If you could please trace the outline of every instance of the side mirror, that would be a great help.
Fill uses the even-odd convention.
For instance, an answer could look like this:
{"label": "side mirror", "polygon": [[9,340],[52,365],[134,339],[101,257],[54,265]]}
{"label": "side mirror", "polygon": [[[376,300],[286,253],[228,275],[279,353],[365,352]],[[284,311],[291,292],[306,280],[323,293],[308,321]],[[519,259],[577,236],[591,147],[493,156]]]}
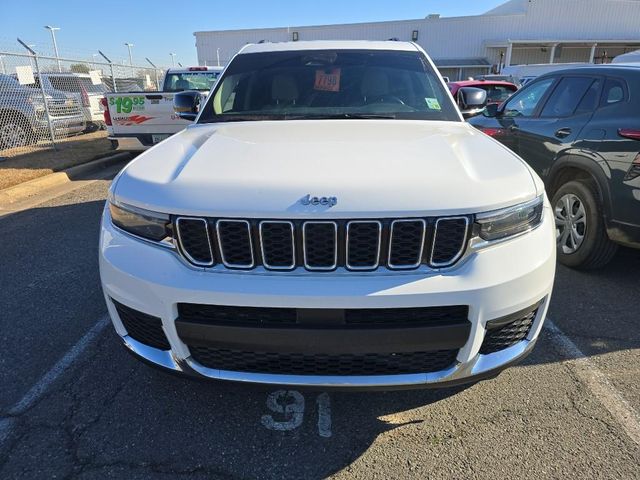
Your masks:
{"label": "side mirror", "polygon": [[173,101],[174,112],[182,119],[192,121],[194,121],[198,114],[201,100],[201,93],[194,91],[184,91],[184,92],[175,93]]}
{"label": "side mirror", "polygon": [[491,104],[487,105],[482,114],[486,117],[493,118],[498,116],[499,110],[499,104]]}
{"label": "side mirror", "polygon": [[487,104],[487,92],[482,89],[470,87],[463,87],[458,90],[457,97],[457,101],[464,118],[469,118],[481,113]]}

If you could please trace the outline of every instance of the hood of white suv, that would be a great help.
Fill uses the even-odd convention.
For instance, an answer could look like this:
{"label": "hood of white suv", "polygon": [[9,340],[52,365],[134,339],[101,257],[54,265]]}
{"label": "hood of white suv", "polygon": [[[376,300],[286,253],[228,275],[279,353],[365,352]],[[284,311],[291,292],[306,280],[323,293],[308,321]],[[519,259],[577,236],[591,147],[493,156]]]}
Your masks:
{"label": "hood of white suv", "polygon": [[[496,209],[533,199],[538,194],[532,173],[525,163],[502,146],[465,123],[397,120],[300,120],[247,122],[195,125],[152,148],[129,164],[113,184],[116,201],[159,212],[188,215],[272,218],[330,217],[335,218],[422,216],[474,213]],[[334,197],[338,201],[316,202],[301,201],[309,197]]]}

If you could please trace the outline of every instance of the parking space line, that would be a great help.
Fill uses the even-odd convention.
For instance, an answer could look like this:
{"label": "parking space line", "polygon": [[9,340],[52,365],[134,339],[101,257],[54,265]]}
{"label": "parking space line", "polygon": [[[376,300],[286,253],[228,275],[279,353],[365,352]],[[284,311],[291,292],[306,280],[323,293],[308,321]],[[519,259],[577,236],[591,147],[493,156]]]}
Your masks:
{"label": "parking space line", "polygon": [[640,446],[640,415],[616,389],[602,372],[598,368],[577,346],[573,341],[548,318],[544,324],[553,333],[551,337],[558,345],[571,362],[578,377],[617,421],[632,440]]}
{"label": "parking space line", "polygon": [[104,315],[61,359],[48,370],[14,406],[10,408],[8,412],[10,416],[5,418],[0,418],[0,447],[10,435],[15,422],[13,418],[22,414],[35,405],[38,400],[44,395],[49,388],[74,362],[86,349],[91,342],[96,339],[99,335],[109,323],[109,315]]}

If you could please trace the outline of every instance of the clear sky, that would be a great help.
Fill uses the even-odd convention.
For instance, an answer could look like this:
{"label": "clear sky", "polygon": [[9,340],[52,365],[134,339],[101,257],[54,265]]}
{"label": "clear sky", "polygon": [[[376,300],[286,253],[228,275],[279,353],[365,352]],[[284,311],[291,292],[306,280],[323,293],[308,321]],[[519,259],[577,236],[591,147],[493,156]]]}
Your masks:
{"label": "clear sky", "polygon": [[29,44],[35,44],[35,50],[45,53],[52,52],[50,32],[42,27],[50,24],[62,29],[55,33],[61,55],[89,57],[99,49],[112,56],[112,60],[127,58],[126,42],[133,43],[134,64],[142,64],[146,56],[159,65],[170,65],[169,52],[175,52],[177,60],[185,65],[197,63],[194,31],[362,22],[422,18],[431,13],[439,13],[444,16],[477,15],[501,4],[507,0],[295,0],[270,1],[266,0],[205,1],[117,0],[0,0],[0,50],[22,50],[14,40],[17,36]]}

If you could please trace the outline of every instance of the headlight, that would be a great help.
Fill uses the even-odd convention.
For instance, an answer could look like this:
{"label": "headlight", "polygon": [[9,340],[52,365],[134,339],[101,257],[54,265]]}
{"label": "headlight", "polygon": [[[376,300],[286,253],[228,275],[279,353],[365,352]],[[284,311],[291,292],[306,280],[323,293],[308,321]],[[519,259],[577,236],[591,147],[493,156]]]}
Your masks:
{"label": "headlight", "polygon": [[482,239],[489,241],[502,239],[522,233],[531,230],[539,225],[542,221],[544,200],[544,196],[541,196],[532,201],[500,210],[476,215],[476,223],[479,225],[478,234]]}
{"label": "headlight", "polygon": [[169,215],[152,212],[126,205],[116,204],[110,201],[109,206],[112,222],[116,226],[125,231],[142,238],[158,242],[168,239],[171,235],[171,227]]}

